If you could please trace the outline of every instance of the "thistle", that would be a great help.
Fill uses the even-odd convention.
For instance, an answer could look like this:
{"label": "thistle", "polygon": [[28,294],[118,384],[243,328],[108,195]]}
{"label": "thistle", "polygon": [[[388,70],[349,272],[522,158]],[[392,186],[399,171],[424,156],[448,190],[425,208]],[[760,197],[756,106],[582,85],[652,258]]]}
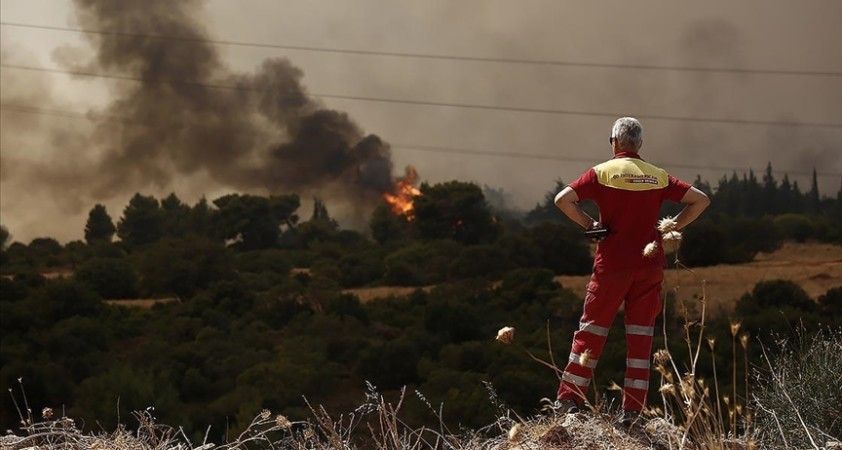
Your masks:
{"label": "thistle", "polygon": [[662,234],[665,234],[676,230],[677,224],[676,220],[673,217],[669,216],[659,220],[657,228]]}
{"label": "thistle", "polygon": [[642,253],[644,257],[652,257],[656,254],[659,247],[657,242],[656,241],[652,241],[645,246]]}
{"label": "thistle", "polygon": [[515,327],[502,327],[498,332],[496,337],[496,341],[506,344],[512,343],[514,339]]}

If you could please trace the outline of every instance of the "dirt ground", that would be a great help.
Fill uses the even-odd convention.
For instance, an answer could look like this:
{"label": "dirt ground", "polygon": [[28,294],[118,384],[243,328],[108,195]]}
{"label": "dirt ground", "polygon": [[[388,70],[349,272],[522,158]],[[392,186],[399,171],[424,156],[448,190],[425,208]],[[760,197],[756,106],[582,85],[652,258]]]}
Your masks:
{"label": "dirt ground", "polygon": [[178,301],[178,298],[150,298],[148,299],[114,299],[104,300],[105,303],[111,305],[144,309],[148,309],[159,303],[164,304]]}
{"label": "dirt ground", "polygon": [[[812,297],[816,298],[832,287],[842,286],[842,246],[816,243],[786,243],[780,250],[767,254],[760,253],[753,262],[736,265],[720,265],[708,267],[694,268],[690,270],[670,269],[666,271],[664,289],[676,289],[678,297],[686,299],[700,298],[704,284],[709,307],[716,308],[729,308],[735,300],[751,290],[756,283],[763,280],[784,279],[796,282]],[[555,279],[563,286],[568,288],[583,297],[589,276],[560,276]]]}

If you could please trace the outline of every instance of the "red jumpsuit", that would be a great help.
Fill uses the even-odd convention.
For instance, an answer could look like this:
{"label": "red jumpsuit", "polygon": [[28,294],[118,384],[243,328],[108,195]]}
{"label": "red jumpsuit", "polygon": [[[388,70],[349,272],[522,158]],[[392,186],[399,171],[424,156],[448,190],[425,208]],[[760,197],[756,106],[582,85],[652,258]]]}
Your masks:
{"label": "red jumpsuit", "polygon": [[[587,288],[583,313],[578,330],[574,333],[571,353],[558,390],[558,398],[580,402],[586,393],[607,337],[609,329],[620,306],[625,303],[625,322],[627,349],[626,370],[623,385],[623,408],[628,411],[640,411],[645,405],[649,382],[651,348],[655,321],[662,305],[660,296],[663,277],[664,256],[661,236],[655,227],[663,200],[680,201],[690,186],[659,168],[644,161],[635,153],[617,153],[614,158],[590,169],[570,185],[580,200],[593,200],[599,208],[601,221],[611,232],[597,245],[593,274]],[[648,257],[643,256],[643,248],[653,240],[658,243],[658,252]],[[588,357],[582,357],[587,351]]]}

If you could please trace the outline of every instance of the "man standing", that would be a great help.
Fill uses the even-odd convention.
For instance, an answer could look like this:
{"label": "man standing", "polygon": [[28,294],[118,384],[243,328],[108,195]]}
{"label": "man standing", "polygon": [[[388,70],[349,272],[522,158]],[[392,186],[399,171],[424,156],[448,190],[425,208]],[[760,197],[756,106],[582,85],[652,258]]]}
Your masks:
{"label": "man standing", "polygon": [[[614,121],[610,140],[615,157],[590,169],[555,196],[555,203],[566,216],[587,230],[608,230],[597,246],[592,276],[588,285],[579,329],[575,332],[569,361],[563,373],[558,393],[559,406],[563,412],[575,411],[584,399],[611,325],[620,306],[625,302],[625,320],[627,355],[623,394],[624,421],[631,421],[638,416],[645,405],[649,382],[651,348],[655,321],[662,305],[661,290],[665,260],[660,233],[656,227],[662,201],[669,200],[686,204],[685,208],[675,217],[672,229],[678,231],[694,221],[711,202],[703,192],[672,176],[662,169],[644,161],[638,154],[642,144],[642,127],[637,119],[625,117]],[[598,205],[600,220],[596,221],[580,208],[580,200],[592,200]]]}

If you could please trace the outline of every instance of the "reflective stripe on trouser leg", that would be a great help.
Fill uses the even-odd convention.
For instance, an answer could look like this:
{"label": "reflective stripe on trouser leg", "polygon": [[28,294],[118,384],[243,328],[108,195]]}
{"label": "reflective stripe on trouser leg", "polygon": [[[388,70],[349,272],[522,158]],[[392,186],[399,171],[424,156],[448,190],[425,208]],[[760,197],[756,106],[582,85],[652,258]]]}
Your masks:
{"label": "reflective stripe on trouser leg", "polygon": [[592,369],[596,367],[597,363],[597,359],[589,355],[589,352],[584,358],[579,354],[571,352],[569,358],[569,363],[574,363]]}
{"label": "reflective stripe on trouser leg", "polygon": [[[573,340],[571,346],[571,353],[559,386],[557,397],[564,400],[582,401],[593,376],[593,369],[602,352],[611,325],[632,281],[631,272],[609,273],[593,273],[588,285],[583,310],[578,329],[573,334]],[[581,357],[588,352],[590,357]]]}
{"label": "reflective stripe on trouser leg", "polygon": [[640,335],[647,336],[653,336],[654,332],[654,326],[630,325],[626,325],[626,334]]}
{"label": "reflective stripe on trouser leg", "polygon": [[584,322],[580,323],[579,332],[587,332],[598,336],[607,337],[610,330],[606,327],[600,326],[595,324],[591,321],[592,322]]}
{"label": "reflective stripe on trouser leg", "polygon": [[648,389],[649,382],[648,380],[625,378],[624,381],[624,387],[633,389],[644,390]]}
{"label": "reflective stripe on trouser leg", "polygon": [[565,371],[562,375],[562,380],[570,383],[582,388],[587,388],[589,385],[591,380],[588,378],[575,375]]}
{"label": "reflective stripe on trouser leg", "polygon": [[649,360],[647,359],[627,358],[626,361],[626,368],[647,369],[650,367]]}
{"label": "reflective stripe on trouser leg", "polygon": [[645,407],[650,375],[650,363],[653,337],[655,330],[656,318],[661,311],[662,301],[660,295],[663,278],[663,270],[659,268],[642,268],[635,272],[633,281],[626,298],[625,310],[626,338],[627,351],[625,376],[623,394],[623,409],[628,410],[641,410]]}

